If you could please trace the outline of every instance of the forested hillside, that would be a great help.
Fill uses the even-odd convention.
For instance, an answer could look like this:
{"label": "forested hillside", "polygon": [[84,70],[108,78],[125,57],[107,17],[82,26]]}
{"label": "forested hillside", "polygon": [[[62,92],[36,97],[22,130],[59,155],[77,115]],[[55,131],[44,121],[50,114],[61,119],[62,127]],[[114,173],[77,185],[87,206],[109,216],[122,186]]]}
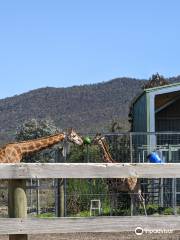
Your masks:
{"label": "forested hillside", "polygon": [[[13,140],[13,137],[17,127],[25,121],[33,118],[40,119],[50,119],[54,120],[55,124],[63,130],[69,127],[73,127],[83,133],[101,131],[108,131],[109,124],[114,120],[120,122],[123,129],[128,129],[128,117],[129,105],[132,100],[138,93],[142,91],[141,89],[145,81],[141,80],[126,78],[118,78],[113,80],[96,84],[70,87],[68,88],[56,88],[48,87],[35,90],[16,96],[0,100],[0,144]],[[172,78],[171,81],[180,81],[180,77],[178,78]]]}

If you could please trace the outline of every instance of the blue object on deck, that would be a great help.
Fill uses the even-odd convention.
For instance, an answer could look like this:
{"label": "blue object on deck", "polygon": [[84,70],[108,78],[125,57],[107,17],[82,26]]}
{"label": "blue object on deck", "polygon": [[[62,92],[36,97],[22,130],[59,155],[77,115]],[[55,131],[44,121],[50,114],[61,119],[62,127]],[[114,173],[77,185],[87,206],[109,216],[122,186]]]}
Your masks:
{"label": "blue object on deck", "polygon": [[156,152],[154,152],[150,153],[147,157],[149,159],[150,163],[162,163],[163,162],[159,156]]}

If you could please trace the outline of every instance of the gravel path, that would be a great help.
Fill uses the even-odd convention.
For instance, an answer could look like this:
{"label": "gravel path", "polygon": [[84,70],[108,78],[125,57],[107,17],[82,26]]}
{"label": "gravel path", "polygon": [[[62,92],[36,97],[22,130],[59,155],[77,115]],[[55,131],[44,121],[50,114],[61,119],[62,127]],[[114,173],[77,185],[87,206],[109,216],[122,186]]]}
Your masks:
{"label": "gravel path", "polygon": [[[63,234],[51,234],[33,235],[29,235],[29,240],[136,240],[134,239],[142,240],[146,239],[149,240],[180,240],[180,232],[175,232],[177,233],[169,234],[145,234],[141,236],[137,236],[133,233],[83,233]],[[1,234],[0,239],[1,240],[8,240],[8,236],[2,236]]]}

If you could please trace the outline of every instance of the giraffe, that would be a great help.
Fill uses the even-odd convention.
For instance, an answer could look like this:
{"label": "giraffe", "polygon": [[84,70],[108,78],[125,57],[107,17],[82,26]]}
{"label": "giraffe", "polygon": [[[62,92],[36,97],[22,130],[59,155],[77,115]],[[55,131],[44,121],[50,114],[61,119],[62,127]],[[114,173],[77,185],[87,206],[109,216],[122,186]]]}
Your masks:
{"label": "giraffe", "polygon": [[66,139],[69,141],[74,143],[78,145],[82,145],[83,141],[81,137],[72,129],[71,129],[66,133],[60,133],[32,140],[23,141],[19,142],[15,142],[7,144],[0,149],[0,163],[19,163],[22,159],[24,155],[29,155],[31,154],[50,147]]}
{"label": "giraffe", "polygon": [[[145,201],[143,196],[142,196],[140,180],[138,178],[134,177],[130,177],[128,178],[108,179],[107,182],[108,187],[110,194],[111,198],[115,191],[126,192],[130,194],[130,197],[133,204],[132,205],[134,206],[136,204],[137,200],[142,204],[144,211],[145,215],[147,215],[145,205]],[[95,138],[93,139],[93,143],[99,146],[102,150],[103,154],[103,158],[104,162],[109,163],[117,163],[112,157],[109,151],[109,147],[106,141],[105,137],[101,136],[101,134],[96,134]]]}

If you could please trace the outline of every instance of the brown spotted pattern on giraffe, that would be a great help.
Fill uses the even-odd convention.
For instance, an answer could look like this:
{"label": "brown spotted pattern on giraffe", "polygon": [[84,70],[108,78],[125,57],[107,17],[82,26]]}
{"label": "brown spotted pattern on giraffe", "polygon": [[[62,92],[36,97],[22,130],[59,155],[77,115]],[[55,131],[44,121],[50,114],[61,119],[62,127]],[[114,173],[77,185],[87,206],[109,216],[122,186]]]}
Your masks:
{"label": "brown spotted pattern on giraffe", "polygon": [[[42,144],[45,145],[46,145],[53,142],[54,141],[48,141],[47,139],[43,139],[45,140],[42,140]],[[35,143],[35,145],[36,145],[36,144]]]}
{"label": "brown spotted pattern on giraffe", "polygon": [[[20,162],[22,159],[24,155],[28,155],[52,146],[65,139],[65,133],[61,133],[53,135],[37,139],[24,141],[20,142],[11,143],[6,145],[2,148],[0,150],[0,163],[8,163],[6,162],[13,163]],[[83,144],[83,141],[81,137],[72,129],[72,130],[68,132],[68,134],[67,139],[76,144],[81,145]]]}
{"label": "brown spotted pattern on giraffe", "polygon": [[21,148],[17,145],[15,145],[14,148],[15,148],[18,155],[22,154],[21,153]]}
{"label": "brown spotted pattern on giraffe", "polygon": [[12,150],[7,146],[5,149],[5,155],[9,156],[10,155],[11,155]]}
{"label": "brown spotted pattern on giraffe", "polygon": [[0,162],[6,162],[5,153],[5,149],[4,148],[0,150]]}

